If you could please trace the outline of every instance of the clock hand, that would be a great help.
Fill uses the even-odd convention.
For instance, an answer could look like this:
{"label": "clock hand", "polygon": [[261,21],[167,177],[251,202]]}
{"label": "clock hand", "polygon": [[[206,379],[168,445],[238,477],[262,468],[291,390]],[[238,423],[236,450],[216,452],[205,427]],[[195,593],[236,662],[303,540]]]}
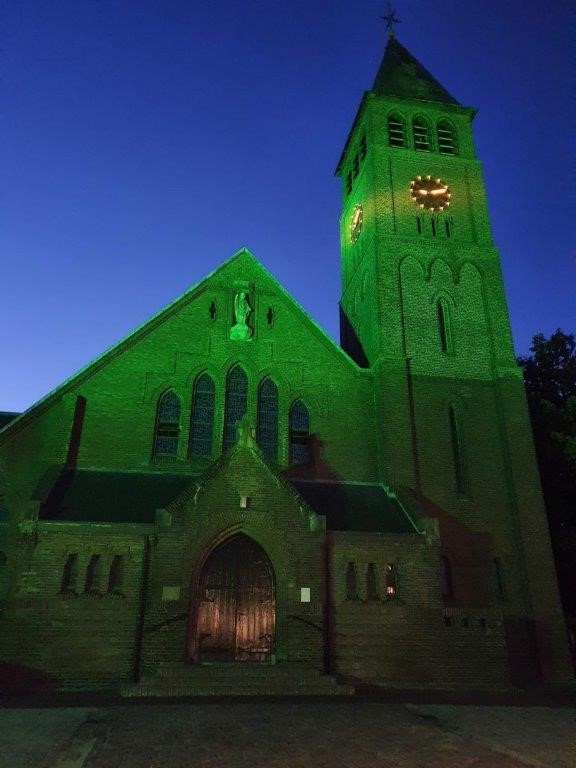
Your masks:
{"label": "clock hand", "polygon": [[448,189],[447,185],[446,187],[440,188],[436,188],[430,191],[430,195],[431,194],[435,196],[446,193]]}
{"label": "clock hand", "polygon": [[422,196],[426,196],[429,194],[428,190],[422,189],[418,189],[416,193]]}

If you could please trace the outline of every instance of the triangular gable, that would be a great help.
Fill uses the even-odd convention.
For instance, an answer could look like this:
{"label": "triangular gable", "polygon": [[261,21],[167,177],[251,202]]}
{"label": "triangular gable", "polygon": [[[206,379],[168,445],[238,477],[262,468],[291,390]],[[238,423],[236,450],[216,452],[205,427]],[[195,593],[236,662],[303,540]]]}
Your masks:
{"label": "triangular gable", "polygon": [[16,428],[48,408],[53,402],[106,365],[117,356],[144,337],[159,325],[202,292],[206,283],[226,268],[235,260],[246,257],[253,261],[286,301],[290,305],[300,314],[308,327],[325,346],[332,352],[339,362],[350,367],[359,372],[363,371],[326,333],[253,255],[247,248],[242,248],[219,266],[176,298],[115,344],[106,350],[26,410],[0,429],[0,439],[9,429]]}

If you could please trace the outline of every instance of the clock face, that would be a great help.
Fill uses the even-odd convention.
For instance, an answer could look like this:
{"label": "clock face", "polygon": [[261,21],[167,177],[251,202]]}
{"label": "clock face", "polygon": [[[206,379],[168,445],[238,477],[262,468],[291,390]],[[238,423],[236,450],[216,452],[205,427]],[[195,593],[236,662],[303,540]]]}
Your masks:
{"label": "clock face", "polygon": [[352,242],[356,242],[358,239],[362,228],[363,218],[363,210],[362,205],[358,203],[355,206],[352,213],[350,225],[351,236]]}
{"label": "clock face", "polygon": [[418,176],[410,182],[410,195],[412,200],[422,209],[434,212],[438,212],[442,211],[450,205],[451,194],[446,183],[440,179],[428,175],[426,176]]}

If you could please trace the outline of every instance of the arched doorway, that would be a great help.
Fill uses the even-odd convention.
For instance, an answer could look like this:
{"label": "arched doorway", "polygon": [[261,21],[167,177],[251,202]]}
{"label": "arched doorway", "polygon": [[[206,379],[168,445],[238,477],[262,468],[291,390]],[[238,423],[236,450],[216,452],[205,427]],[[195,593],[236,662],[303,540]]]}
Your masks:
{"label": "arched doorway", "polygon": [[270,661],[274,648],[275,608],[275,593],[273,568],[263,549],[256,542],[242,534],[238,534],[223,542],[210,554],[203,567],[199,580],[195,608],[194,655],[198,661],[240,661],[263,662]]}

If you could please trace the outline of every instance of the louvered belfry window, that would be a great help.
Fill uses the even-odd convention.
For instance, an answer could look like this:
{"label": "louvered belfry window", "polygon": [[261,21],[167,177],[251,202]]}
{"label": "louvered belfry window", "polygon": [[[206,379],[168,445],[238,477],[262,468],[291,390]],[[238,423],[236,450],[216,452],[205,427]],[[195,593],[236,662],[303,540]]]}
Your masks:
{"label": "louvered belfry window", "polygon": [[277,461],[278,451],[278,389],[275,383],[268,377],[261,382],[258,392],[257,442],[264,454],[272,461]]}
{"label": "louvered belfry window", "polygon": [[236,435],[235,431],[236,423],[242,419],[246,413],[247,407],[247,376],[241,366],[237,365],[230,370],[228,375],[226,388],[225,411],[224,427],[223,448],[226,449],[234,444]]}
{"label": "louvered belfry window", "polygon": [[211,456],[212,446],[215,402],[215,385],[213,379],[204,372],[196,381],[194,389],[190,431],[189,450],[189,456]]}
{"label": "louvered belfry window", "polygon": [[414,148],[419,151],[424,151],[429,152],[431,148],[430,145],[430,134],[429,127],[423,118],[415,118],[413,122],[413,126]]}
{"label": "louvered belfry window", "polygon": [[457,147],[455,131],[451,124],[446,120],[442,120],[437,124],[438,146],[439,152],[442,154],[446,154],[453,155],[457,154]]}
{"label": "louvered belfry window", "polygon": [[291,407],[289,415],[289,460],[290,464],[307,464],[310,458],[309,438],[310,434],[310,421],[309,412],[307,408],[301,400],[297,400]]}
{"label": "louvered belfry window", "polygon": [[404,148],[406,144],[404,120],[398,115],[393,113],[388,116],[388,134],[389,146]]}
{"label": "louvered belfry window", "polygon": [[159,456],[172,456],[177,454],[180,428],[180,419],[181,411],[180,400],[174,392],[170,391],[163,395],[158,404],[155,439],[154,444],[154,455]]}

